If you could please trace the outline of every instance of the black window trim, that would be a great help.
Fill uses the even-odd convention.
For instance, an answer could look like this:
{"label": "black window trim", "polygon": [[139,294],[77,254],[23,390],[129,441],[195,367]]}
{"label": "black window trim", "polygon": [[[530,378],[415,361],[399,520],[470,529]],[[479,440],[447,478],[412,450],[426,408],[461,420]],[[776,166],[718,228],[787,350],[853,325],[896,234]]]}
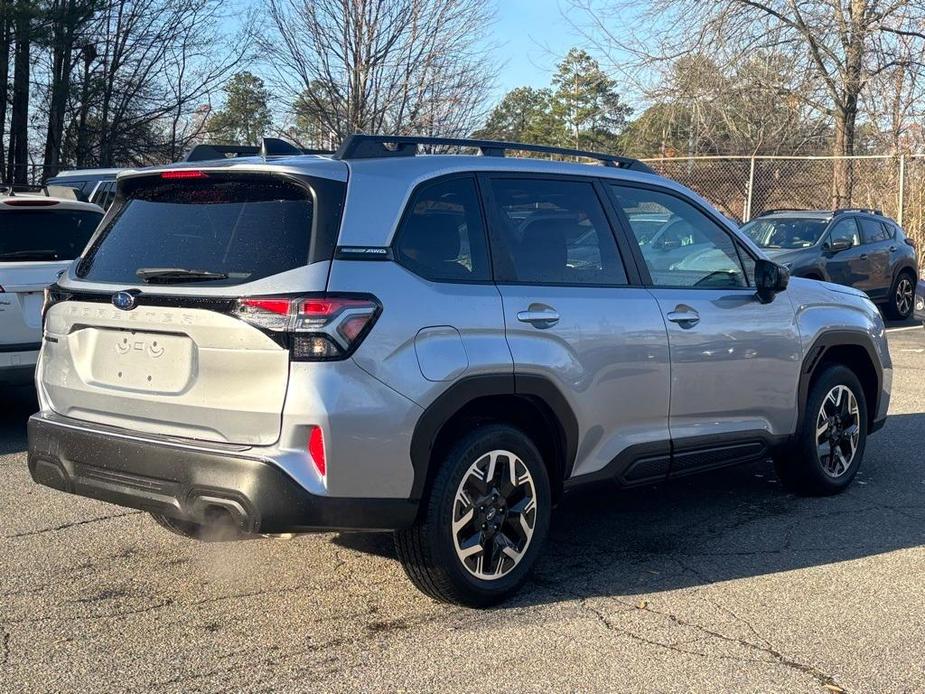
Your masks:
{"label": "black window trim", "polygon": [[[640,287],[642,283],[635,261],[628,262],[630,255],[621,231],[615,224],[615,220],[610,207],[610,201],[601,185],[599,176],[520,171],[479,171],[477,175],[482,193],[482,205],[487,221],[487,229],[494,281],[499,286],[521,286],[566,287],[589,289],[606,289]],[[603,212],[610,231],[615,241],[618,258],[622,264],[628,282],[619,284],[552,282],[541,282],[497,279],[507,270],[498,266],[502,259],[492,251],[493,245],[502,243],[496,236],[500,222],[493,217],[498,213],[491,185],[493,179],[502,179],[564,181],[590,183]]]}
{"label": "black window trim", "polygon": [[642,286],[653,289],[667,289],[728,292],[733,291],[754,293],[755,289],[750,282],[743,260],[743,255],[755,262],[760,258],[731,230],[727,227],[727,223],[696,200],[668,187],[646,183],[616,178],[605,178],[608,204],[612,206],[614,215],[619,219],[622,233],[626,236],[628,242],[636,239],[627,216],[618,203],[612,188],[618,186],[636,188],[666,194],[690,205],[716,224],[718,228],[728,236],[736,251],[742,271],[748,286],[744,287],[695,287],[684,285],[656,285],[652,279],[638,243],[630,243],[632,256],[639,269]]}
{"label": "black window trim", "polygon": [[[482,194],[477,173],[473,171],[462,171],[436,176],[419,182],[411,191],[406,200],[405,205],[397,224],[393,230],[391,241],[388,247],[390,259],[410,274],[426,282],[442,284],[494,285],[494,267],[488,228]],[[412,213],[413,204],[419,192],[432,186],[437,185],[449,180],[467,178],[472,180],[475,190],[482,227],[482,235],[485,246],[488,264],[488,277],[484,279],[467,279],[451,278],[439,279],[426,277],[420,274],[410,267],[401,262],[397,246],[406,220]]]}

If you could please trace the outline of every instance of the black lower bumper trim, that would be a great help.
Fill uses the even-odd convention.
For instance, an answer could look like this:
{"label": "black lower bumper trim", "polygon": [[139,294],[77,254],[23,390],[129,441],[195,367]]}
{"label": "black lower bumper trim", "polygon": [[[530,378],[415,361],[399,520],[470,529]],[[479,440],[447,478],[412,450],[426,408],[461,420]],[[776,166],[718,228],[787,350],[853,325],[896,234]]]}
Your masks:
{"label": "black lower bumper trim", "polygon": [[216,510],[231,516],[244,532],[277,533],[317,530],[392,530],[411,526],[417,513],[417,503],[407,499],[371,499],[328,497],[311,494],[270,461],[242,456],[238,453],[172,446],[123,436],[112,436],[103,431],[62,424],[62,418],[39,413],[31,417],[28,424],[28,462],[30,473],[36,482],[59,490],[130,507],[201,523],[209,522]]}

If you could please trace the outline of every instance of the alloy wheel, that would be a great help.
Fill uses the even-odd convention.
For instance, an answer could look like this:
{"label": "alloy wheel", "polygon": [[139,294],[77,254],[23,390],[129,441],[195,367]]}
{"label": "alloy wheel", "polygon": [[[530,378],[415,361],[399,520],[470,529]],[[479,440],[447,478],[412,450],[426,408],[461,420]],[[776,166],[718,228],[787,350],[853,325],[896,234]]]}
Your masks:
{"label": "alloy wheel", "polygon": [[912,308],[914,297],[914,289],[913,284],[909,278],[904,276],[900,278],[896,288],[895,303],[897,312],[902,316],[908,315]]}
{"label": "alloy wheel", "polygon": [[536,492],[533,478],[528,468],[516,454],[505,450],[493,450],[477,459],[465,473],[457,489],[452,512],[452,535],[457,556],[468,573],[481,580],[496,580],[510,573],[521,561],[530,545],[537,519]]}
{"label": "alloy wheel", "polygon": [[847,473],[855,457],[860,436],[860,412],[856,398],[851,389],[844,385],[837,385],[832,388],[822,402],[816,421],[816,447],[819,461],[825,474],[833,478],[838,478]]}

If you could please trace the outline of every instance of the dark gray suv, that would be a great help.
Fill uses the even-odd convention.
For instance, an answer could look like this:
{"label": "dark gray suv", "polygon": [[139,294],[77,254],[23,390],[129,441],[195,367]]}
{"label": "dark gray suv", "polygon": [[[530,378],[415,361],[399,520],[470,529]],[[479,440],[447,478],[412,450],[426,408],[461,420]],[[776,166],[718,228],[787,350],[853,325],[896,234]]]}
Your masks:
{"label": "dark gray suv", "polygon": [[766,212],[742,227],[742,231],[772,259],[787,266],[793,276],[828,281],[864,290],[891,318],[906,319],[912,314],[914,290],[918,277],[918,264],[914,241],[908,238],[899,225],[876,210],[862,209],[844,209],[835,211],[775,210]]}

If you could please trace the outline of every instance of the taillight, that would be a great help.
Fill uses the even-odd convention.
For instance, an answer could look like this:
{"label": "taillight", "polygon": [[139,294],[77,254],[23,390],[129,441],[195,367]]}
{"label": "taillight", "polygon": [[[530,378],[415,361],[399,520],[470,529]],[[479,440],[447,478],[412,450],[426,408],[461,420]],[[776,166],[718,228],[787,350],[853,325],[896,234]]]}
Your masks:
{"label": "taillight", "polygon": [[905,236],[904,240],[906,244],[916,249],[917,245],[917,244],[915,240],[911,238]]}
{"label": "taillight", "polygon": [[58,205],[60,201],[37,198],[9,198],[3,201],[5,205],[17,207],[48,207]]}
{"label": "taillight", "polygon": [[175,180],[180,179],[200,179],[209,177],[206,173],[200,170],[190,169],[176,169],[162,172],[159,176],[163,179],[171,179]]}
{"label": "taillight", "polygon": [[324,477],[326,473],[326,463],[323,436],[321,428],[317,426],[311,426],[308,441],[308,451],[313,462],[320,475]]}
{"label": "taillight", "polygon": [[381,310],[379,302],[373,297],[326,296],[322,297],[252,297],[239,299],[233,311],[233,315],[256,327],[275,333],[288,334],[291,360],[299,361],[318,361],[342,359],[348,356],[354,351],[371,328]]}

